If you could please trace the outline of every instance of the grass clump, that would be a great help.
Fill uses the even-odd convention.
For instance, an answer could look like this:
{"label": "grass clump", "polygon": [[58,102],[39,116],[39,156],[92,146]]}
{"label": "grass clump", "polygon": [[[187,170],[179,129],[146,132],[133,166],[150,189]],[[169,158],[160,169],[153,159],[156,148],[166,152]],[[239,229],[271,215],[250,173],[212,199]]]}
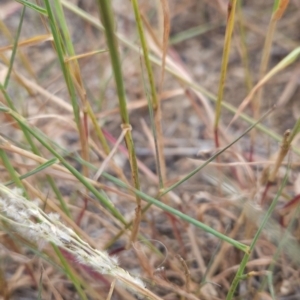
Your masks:
{"label": "grass clump", "polygon": [[228,1],[228,6],[210,1],[190,1],[182,3],[163,0],[154,2],[136,1],[131,2],[102,0],[74,2],[64,0],[26,1],[21,0],[0,4],[4,19],[0,21],[1,40],[0,55],[0,116],[2,124],[0,135],[1,181],[0,290],[5,299],[18,299],[20,294],[35,299],[133,299],[137,296],[153,299],[284,299],[288,294],[297,297],[299,258],[299,177],[298,154],[299,113],[296,106],[299,47],[297,41],[299,4],[287,1]]}

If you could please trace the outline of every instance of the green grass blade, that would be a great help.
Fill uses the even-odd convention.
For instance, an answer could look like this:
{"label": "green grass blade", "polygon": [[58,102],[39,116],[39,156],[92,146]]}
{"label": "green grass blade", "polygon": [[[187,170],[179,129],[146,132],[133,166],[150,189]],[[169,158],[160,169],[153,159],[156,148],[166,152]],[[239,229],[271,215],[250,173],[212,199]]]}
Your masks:
{"label": "green grass blade", "polygon": [[276,195],[266,213],[253,239],[249,248],[249,253],[245,254],[237,272],[236,273],[229,290],[227,295],[226,300],[232,300],[234,296],[235,291],[239,282],[243,275],[244,270],[247,264],[251,254],[256,244],[256,243],[268,221],[277,204],[279,198],[287,182],[288,176],[288,172],[286,172],[285,176],[279,189]]}
{"label": "green grass blade", "polygon": [[[40,172],[54,164],[57,163],[58,160],[55,158],[52,159],[42,164],[30,171],[25,174],[22,175],[18,177],[20,180],[25,179],[31,176]],[[8,186],[14,183],[14,181],[10,181],[4,184],[4,185]]]}
{"label": "green grass blade", "polygon": [[207,24],[194,27],[188,29],[180,32],[170,38],[170,44],[173,45],[177,44],[184,41],[198,36],[208,32],[221,26],[222,24],[220,23],[218,24]]}
{"label": "green grass blade", "polygon": [[[137,0],[131,0],[135,16],[136,23],[139,34],[141,44],[143,52],[143,56],[147,72],[150,87],[151,95],[151,100],[148,104],[149,108],[151,121],[153,125],[152,128],[154,138],[156,157],[156,164],[157,172],[159,179],[159,185],[160,189],[163,189],[166,175],[165,164],[163,153],[162,126],[161,128],[160,104],[157,96],[156,87],[153,73],[149,56],[149,52],[146,40],[144,33],[142,21],[139,9]],[[153,116],[152,111],[154,113],[155,123],[153,120]],[[164,63],[163,61],[162,66],[163,68]]]}
{"label": "green grass blade", "polygon": [[50,3],[49,0],[45,0],[45,3],[48,15],[50,28],[53,36],[55,48],[57,53],[57,55],[64,77],[68,90],[71,99],[75,121],[77,125],[78,129],[80,129],[80,120],[79,109],[77,101],[75,87],[70,73],[67,67],[66,67],[64,59],[65,55],[65,51],[63,45],[62,39],[59,31],[57,27],[57,23]]}
{"label": "green grass blade", "polygon": [[13,65],[15,57],[17,50],[18,43],[22,27],[25,13],[26,9],[26,7],[24,6],[21,13],[19,25],[17,31],[16,37],[14,43],[11,56],[10,63],[8,69],[7,75],[6,75],[3,87],[5,89],[7,89],[10,77],[13,67]]}
{"label": "green grass blade", "polygon": [[47,12],[46,9],[43,8],[37,5],[26,0],[14,0],[17,2],[37,12],[45,16],[47,16]]}
{"label": "green grass blade", "polygon": [[227,242],[233,246],[245,252],[248,252],[248,246],[233,239],[232,239],[221,233],[187,215],[179,211],[148,195],[127,185],[118,179],[106,173],[101,174],[107,179],[115,183],[116,185],[129,190],[135,193],[141,198],[147,202],[152,204],[160,208],[165,211],[170,213],[189,223],[194,225],[199,228],[221,239],[222,240]]}
{"label": "green grass blade", "polygon": [[[69,216],[70,214],[66,204],[52,177],[48,175],[46,177],[48,182],[53,189],[57,197],[61,204],[61,206],[65,213]],[[18,122],[18,120],[16,120],[22,131],[26,140],[29,144],[33,153],[37,155],[40,155],[39,150],[32,140],[32,139],[27,130],[23,126],[22,122]],[[9,107],[14,111],[16,111],[16,109],[11,98],[10,98],[8,94],[2,85],[0,83],[0,88],[6,100]],[[44,135],[39,135],[42,136],[41,138],[46,140],[48,138]]]}
{"label": "green grass blade", "polygon": [[9,114],[22,125],[25,130],[33,136],[48,150],[78,179],[96,198],[98,200],[119,220],[124,224],[126,224],[126,222],[122,215],[118,211],[111,202],[107,201],[97,189],[78,171],[65,160],[62,155],[61,155],[50,146],[36,131],[27,124],[26,120],[15,112],[10,109],[0,105],[0,111],[2,111]]}
{"label": "green grass blade", "polygon": [[263,117],[251,126],[242,134],[232,142],[222,149],[215,154],[213,156],[200,166],[196,168],[183,178],[168,188],[163,191],[160,195],[161,196],[166,194],[170,191],[177,187],[181,184],[186,181],[201,170],[216,158],[222,153],[232,146],[234,144],[249,132],[261,122],[270,112],[269,110]]}
{"label": "green grass blade", "polygon": [[12,165],[6,153],[3,149],[0,149],[0,156],[2,160],[4,166],[9,173],[13,181],[16,185],[18,187],[22,189],[24,194],[27,199],[28,197],[28,195],[16,171]]}
{"label": "green grass blade", "polygon": [[86,295],[82,289],[80,282],[76,277],[65,258],[62,254],[58,247],[56,245],[52,244],[54,250],[57,256],[60,260],[64,269],[64,271],[65,273],[74,285],[78,293],[78,294],[82,300],[88,300],[87,296]]}
{"label": "green grass blade", "polygon": [[[166,65],[166,71],[171,74],[181,82],[185,84],[195,90],[201,93],[215,103],[217,101],[217,97],[212,93],[207,90],[196,83],[188,79],[181,76],[178,71]],[[104,32],[104,28],[97,19],[92,17],[87,13],[81,9],[67,1],[61,0],[61,2],[66,8],[75,13],[87,22]],[[280,142],[281,140],[281,136],[272,130],[261,124],[257,124],[256,128],[270,137],[275,141]],[[116,34],[117,38],[125,45],[137,53],[140,53],[140,49],[123,36],[120,34]],[[237,108],[231,104],[226,102],[227,101],[222,101],[220,105],[233,114],[237,113]],[[242,113],[238,116],[247,123],[250,124],[254,124],[257,120],[244,113]],[[149,54],[150,61],[158,66],[161,66],[161,60],[153,55]],[[300,149],[297,147],[292,147],[293,151],[299,155],[300,155]]]}
{"label": "green grass blade", "polygon": [[[140,189],[139,175],[138,170],[136,155],[134,144],[131,133],[131,126],[129,120],[129,116],[127,108],[125,89],[124,84],[121,63],[119,55],[118,45],[118,41],[115,32],[115,26],[111,2],[106,0],[98,0],[99,11],[102,22],[105,27],[106,40],[109,51],[117,91],[119,102],[120,113],[122,121],[122,129],[128,129],[125,135],[125,142],[128,150],[129,158],[130,165],[132,174],[132,180],[136,189]],[[136,211],[136,222],[133,230],[131,239],[135,240],[137,233],[139,225],[141,213],[141,206],[140,199],[136,197],[137,206]]]}
{"label": "green grass blade", "polygon": [[[171,74],[181,82],[192,88],[192,89],[201,93],[210,99],[211,101],[216,102],[217,98],[215,95],[191,80],[181,76],[177,71],[170,67],[166,65],[166,71]],[[81,9],[67,1],[61,0],[61,3],[68,9],[73,12],[92,25],[96,28],[100,30],[104,31],[104,27],[100,24],[98,20],[87,13]],[[280,142],[283,137],[272,130],[261,124],[259,124],[255,127],[259,130],[276,141]],[[129,48],[137,53],[141,53],[139,47],[132,43],[130,41],[120,34],[116,34],[117,38],[125,45]],[[226,102],[227,101],[222,101],[220,105],[233,114],[237,113],[237,108],[231,104]],[[240,118],[249,124],[254,124],[257,120],[242,112],[239,116]],[[161,60],[150,54],[149,53],[149,57],[152,63],[156,65],[161,66]],[[300,149],[296,147],[292,147],[294,152],[300,155]]]}

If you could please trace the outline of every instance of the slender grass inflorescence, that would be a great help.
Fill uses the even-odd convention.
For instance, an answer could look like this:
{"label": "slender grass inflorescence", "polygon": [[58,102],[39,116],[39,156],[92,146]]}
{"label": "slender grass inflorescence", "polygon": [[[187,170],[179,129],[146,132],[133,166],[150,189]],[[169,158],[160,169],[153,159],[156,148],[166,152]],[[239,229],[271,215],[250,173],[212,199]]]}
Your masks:
{"label": "slender grass inflorescence", "polygon": [[129,290],[137,291],[143,294],[149,294],[149,291],[145,289],[145,285],[139,278],[131,276],[127,271],[119,267],[117,258],[109,256],[106,252],[95,249],[85,242],[70,228],[61,223],[57,214],[53,213],[47,214],[40,209],[35,202],[29,201],[22,196],[22,190],[17,188],[10,189],[0,183],[0,218],[9,223],[12,228],[25,238],[33,242],[37,243],[40,248],[44,247],[47,242],[51,243],[71,253],[79,263],[89,267],[98,272],[105,275],[109,275],[121,281]]}

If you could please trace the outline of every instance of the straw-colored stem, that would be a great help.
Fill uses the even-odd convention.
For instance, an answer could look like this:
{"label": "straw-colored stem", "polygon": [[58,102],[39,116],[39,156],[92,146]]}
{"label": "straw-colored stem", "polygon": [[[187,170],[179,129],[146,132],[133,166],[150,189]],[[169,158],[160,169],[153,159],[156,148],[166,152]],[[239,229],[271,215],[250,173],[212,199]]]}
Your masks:
{"label": "straw-colored stem", "polygon": [[[285,10],[289,1],[290,0],[274,0],[273,11],[268,27],[266,34],[265,44],[263,48],[261,61],[259,73],[259,81],[263,78],[267,71],[271,53],[272,44],[275,32],[276,26],[278,21],[281,17]],[[260,111],[261,109],[264,90],[263,84],[258,93],[254,99],[253,104],[254,119],[258,119],[260,115]],[[254,145],[256,138],[256,131],[253,131],[251,137],[252,150],[254,149]],[[269,98],[268,100],[268,104],[269,108],[272,105]],[[252,152],[250,156],[253,156]]]}
{"label": "straw-colored stem", "polygon": [[215,116],[214,131],[216,148],[219,148],[218,126],[221,114],[221,110],[224,90],[229,56],[232,34],[234,26],[235,13],[237,0],[231,0],[228,4],[228,10],[227,23],[223,50],[222,63],[218,91],[216,105]]}

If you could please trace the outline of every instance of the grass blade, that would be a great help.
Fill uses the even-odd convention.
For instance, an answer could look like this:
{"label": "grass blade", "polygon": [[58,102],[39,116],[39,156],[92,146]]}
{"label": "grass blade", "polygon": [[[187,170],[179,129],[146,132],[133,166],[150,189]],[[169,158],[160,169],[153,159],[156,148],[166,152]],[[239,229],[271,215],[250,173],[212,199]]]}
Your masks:
{"label": "grass blade", "polygon": [[[120,112],[123,124],[122,125],[122,129],[128,128],[128,129],[125,135],[125,140],[129,155],[129,159],[132,175],[132,179],[135,187],[138,191],[140,188],[138,169],[136,156],[135,149],[131,133],[131,126],[129,120],[129,115],[127,109],[125,90],[124,85],[122,71],[118,49],[118,44],[116,36],[114,30],[114,21],[112,9],[110,1],[104,0],[98,0],[98,4],[101,18],[103,24],[105,28],[106,39],[110,55],[116,86],[119,102]],[[132,233],[131,240],[135,241],[138,231],[141,215],[141,201],[137,195],[136,200],[137,204],[136,213],[136,221]]]}
{"label": "grass blade", "polygon": [[14,0],[17,2],[41,14],[45,16],[47,16],[47,10],[37,5],[26,0]]}
{"label": "grass blade", "polygon": [[222,63],[221,69],[220,76],[218,91],[216,104],[215,117],[214,129],[215,141],[216,148],[220,148],[219,147],[218,126],[221,114],[221,103],[223,99],[223,93],[224,89],[228,63],[230,47],[232,34],[234,25],[235,15],[236,6],[237,0],[230,0],[228,7],[227,25],[226,28],[225,38],[223,50]]}
{"label": "grass blade", "polygon": [[249,252],[245,254],[238,270],[236,273],[229,290],[227,295],[226,300],[232,300],[234,296],[235,291],[240,280],[240,279],[243,275],[244,270],[247,264],[251,254],[261,233],[268,221],[272,213],[275,208],[279,198],[287,182],[288,176],[288,172],[287,172],[275,197],[272,202],[263,219],[249,247]]}

